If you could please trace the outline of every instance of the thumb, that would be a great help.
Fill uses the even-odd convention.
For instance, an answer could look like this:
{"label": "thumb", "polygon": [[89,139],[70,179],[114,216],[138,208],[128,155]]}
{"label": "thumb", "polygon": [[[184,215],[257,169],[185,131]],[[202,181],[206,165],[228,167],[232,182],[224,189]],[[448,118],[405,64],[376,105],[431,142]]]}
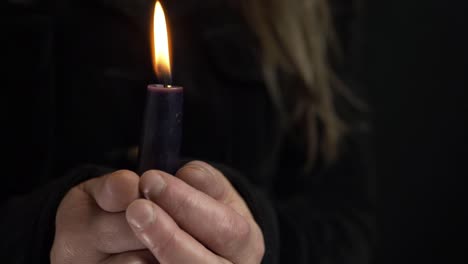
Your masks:
{"label": "thumb", "polygon": [[128,170],[120,170],[109,174],[86,181],[81,186],[83,191],[89,195],[94,199],[101,209],[108,212],[122,212],[135,200],[139,198],[139,191],[138,186],[139,182],[139,178],[137,174]]}

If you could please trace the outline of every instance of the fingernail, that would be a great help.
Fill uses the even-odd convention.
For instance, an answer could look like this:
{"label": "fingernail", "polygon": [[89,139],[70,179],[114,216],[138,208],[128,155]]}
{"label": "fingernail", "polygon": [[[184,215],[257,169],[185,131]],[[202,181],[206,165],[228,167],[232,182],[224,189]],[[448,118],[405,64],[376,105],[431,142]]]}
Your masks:
{"label": "fingernail", "polygon": [[156,198],[163,191],[167,184],[160,174],[154,171],[148,171],[150,172],[146,172],[147,176],[144,177],[144,181],[142,190],[143,194],[147,199],[151,200],[151,198]]}
{"label": "fingernail", "polygon": [[140,200],[136,202],[129,206],[126,213],[128,222],[135,228],[141,230],[145,229],[145,227],[149,226],[155,220],[155,216],[153,207],[150,203],[150,202],[144,200]]}

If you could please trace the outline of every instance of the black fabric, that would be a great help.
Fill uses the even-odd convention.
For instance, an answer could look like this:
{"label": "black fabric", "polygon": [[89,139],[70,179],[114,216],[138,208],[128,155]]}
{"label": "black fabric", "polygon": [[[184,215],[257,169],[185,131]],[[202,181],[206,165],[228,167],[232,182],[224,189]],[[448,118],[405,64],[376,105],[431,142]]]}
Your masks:
{"label": "black fabric", "polygon": [[30,194],[9,199],[0,205],[6,217],[0,218],[1,232],[3,238],[1,242],[1,256],[3,261],[7,263],[49,263],[49,255],[55,232],[55,217],[57,209],[62,199],[71,188],[80,183],[89,179],[111,172],[111,169],[92,165],[85,165],[71,171],[63,177],[54,181]]}
{"label": "black fabric", "polygon": [[[319,163],[311,174],[302,170],[305,142],[299,130],[291,130],[283,141],[279,139],[276,115],[261,77],[259,58],[260,53],[255,47],[255,41],[234,5],[230,9],[220,1],[205,1],[165,1],[172,39],[174,84],[185,86],[183,156],[213,162],[230,180],[248,204],[265,235],[266,243],[265,263],[369,263],[374,235],[374,194],[372,160],[367,142],[371,132],[357,116],[342,146],[340,158],[329,167]],[[146,85],[154,80],[151,64],[148,34],[153,2],[149,0],[125,1],[68,0],[64,1],[35,1],[9,6],[25,18],[36,16],[46,18],[43,27],[33,20],[26,22],[26,28],[38,28],[48,36],[40,47],[34,38],[28,43],[43,61],[35,61],[27,57],[11,58],[27,65],[41,62],[40,75],[51,77],[26,87],[18,86],[19,80],[31,73],[15,67],[6,90],[14,91],[8,99],[12,105],[21,105],[24,96],[29,96],[34,87],[42,92],[33,93],[37,102],[52,102],[44,108],[44,115],[38,115],[35,107],[21,109],[36,122],[34,127],[15,127],[20,110],[11,109],[7,127],[28,132],[24,137],[34,136],[32,140],[9,145],[7,151],[17,151],[4,163],[9,173],[1,176],[13,187],[2,194],[8,197],[3,204],[2,233],[6,234],[6,247],[1,247],[2,255],[13,263],[46,263],[53,237],[55,211],[63,196],[71,187],[85,180],[105,173],[107,169],[81,167],[84,162],[117,169],[135,169],[135,162],[126,158],[127,150],[139,144]],[[30,156],[20,156],[27,150],[48,154],[46,161],[39,162]],[[28,46],[20,33],[17,41]],[[36,177],[38,167],[42,176],[39,181]],[[39,122],[43,116],[48,118],[43,123]],[[18,27],[11,23],[12,32]],[[15,138],[14,130],[8,138]],[[39,164],[33,166],[30,159]],[[40,134],[35,131],[49,131]]]}
{"label": "black fabric", "polygon": [[272,202],[264,191],[253,186],[245,178],[240,172],[221,164],[210,163],[222,172],[226,176],[248,205],[256,221],[262,230],[265,243],[265,254],[263,260],[264,263],[279,263],[280,249],[279,232],[278,221],[276,212]]}

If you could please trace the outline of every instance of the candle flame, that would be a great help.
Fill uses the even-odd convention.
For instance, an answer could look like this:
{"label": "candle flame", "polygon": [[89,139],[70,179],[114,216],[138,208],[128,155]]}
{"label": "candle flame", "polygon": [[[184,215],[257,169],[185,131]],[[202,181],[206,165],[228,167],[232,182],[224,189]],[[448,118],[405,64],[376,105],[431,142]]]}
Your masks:
{"label": "candle flame", "polygon": [[167,28],[165,16],[162,6],[159,1],[157,1],[154,8],[153,27],[153,67],[155,72],[159,79],[166,80],[171,78],[171,71],[170,60],[169,45]]}

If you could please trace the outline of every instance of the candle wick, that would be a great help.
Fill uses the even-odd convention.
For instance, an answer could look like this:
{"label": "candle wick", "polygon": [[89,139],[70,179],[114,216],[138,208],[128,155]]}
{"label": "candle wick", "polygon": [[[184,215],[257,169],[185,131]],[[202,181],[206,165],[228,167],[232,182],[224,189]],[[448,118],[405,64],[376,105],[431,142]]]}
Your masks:
{"label": "candle wick", "polygon": [[172,81],[170,76],[166,75],[164,76],[163,77],[163,86],[169,88],[171,87]]}

